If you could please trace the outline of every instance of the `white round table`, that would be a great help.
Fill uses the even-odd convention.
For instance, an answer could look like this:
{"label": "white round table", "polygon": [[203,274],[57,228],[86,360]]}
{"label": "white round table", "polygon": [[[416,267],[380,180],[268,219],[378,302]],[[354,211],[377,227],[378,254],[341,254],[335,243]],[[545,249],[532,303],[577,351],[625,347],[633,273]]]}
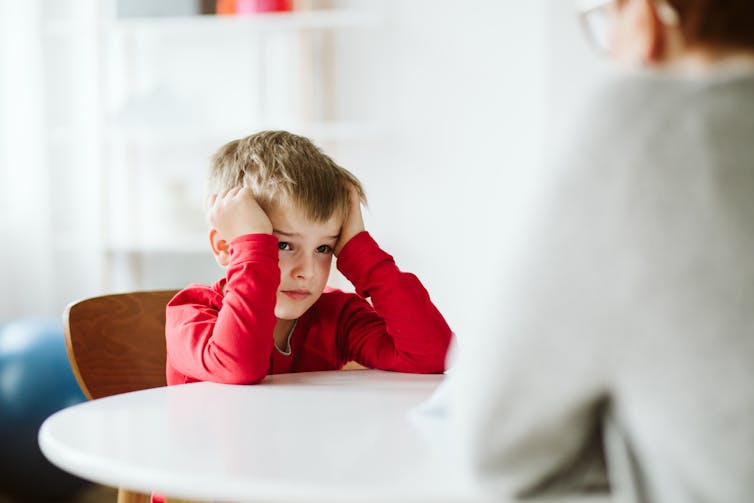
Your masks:
{"label": "white round table", "polygon": [[472,500],[454,481],[453,473],[421,428],[417,428],[409,418],[411,409],[430,397],[444,376],[403,374],[370,370],[340,372],[317,372],[268,376],[260,385],[240,386],[199,383],[134,392],[79,404],[52,415],[41,427],[38,440],[43,453],[57,466],[81,477],[107,485],[148,493],[154,491],[180,498],[207,500],[268,502],[463,502]]}

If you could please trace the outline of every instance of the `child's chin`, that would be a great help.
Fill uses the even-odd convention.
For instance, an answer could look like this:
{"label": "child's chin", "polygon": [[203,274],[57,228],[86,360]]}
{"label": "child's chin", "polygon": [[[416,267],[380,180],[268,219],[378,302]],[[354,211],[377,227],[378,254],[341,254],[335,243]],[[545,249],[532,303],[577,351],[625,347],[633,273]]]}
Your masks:
{"label": "child's chin", "polygon": [[311,296],[304,301],[292,301],[281,294],[278,294],[277,302],[275,308],[275,317],[281,320],[294,320],[300,318],[316,301],[320,297],[317,294],[316,298],[311,297]]}
{"label": "child's chin", "polygon": [[276,309],[275,314],[276,318],[282,320],[294,320],[300,318],[306,310],[296,309]]}

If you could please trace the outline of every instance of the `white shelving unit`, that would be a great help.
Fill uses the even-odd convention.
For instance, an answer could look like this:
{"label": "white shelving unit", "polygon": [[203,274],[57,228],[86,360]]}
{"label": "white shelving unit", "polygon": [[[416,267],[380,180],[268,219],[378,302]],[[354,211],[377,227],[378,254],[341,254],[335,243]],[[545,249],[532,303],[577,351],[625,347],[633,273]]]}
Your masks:
{"label": "white shelving unit", "polygon": [[[336,114],[335,95],[342,90],[334,78],[338,64],[332,38],[382,25],[379,12],[350,9],[317,10],[243,16],[184,15],[151,17],[117,17],[119,3],[134,0],[72,0],[50,4],[43,17],[47,118],[45,132],[51,187],[51,196],[55,281],[54,297],[68,300],[109,291],[180,287],[190,282],[212,283],[222,274],[209,253],[203,208],[205,179],[210,156],[224,143],[262,129],[284,128],[311,138],[337,159],[339,149],[347,149],[382,135],[380,127]],[[141,2],[148,9],[163,9],[168,4]],[[336,273],[333,284],[346,287]],[[125,4],[133,14],[136,2]]]}
{"label": "white shelving unit", "polygon": [[351,9],[341,10],[317,10],[271,13],[260,13],[252,15],[225,16],[205,15],[174,17],[133,17],[118,19],[113,22],[113,31],[157,31],[163,34],[166,30],[176,33],[180,32],[193,36],[210,34],[230,30],[264,32],[270,32],[312,30],[322,30],[361,27],[375,24],[376,19],[372,13]]}
{"label": "white shelving unit", "polygon": [[[170,268],[174,260],[196,260],[199,268],[207,267],[207,275],[219,273],[208,251],[206,226],[201,205],[204,198],[204,178],[211,154],[225,142],[264,129],[286,129],[310,137],[328,150],[343,142],[373,137],[378,131],[373,125],[337,118],[332,107],[334,61],[330,38],[334,30],[370,27],[378,21],[372,13],[352,10],[328,10],[236,16],[137,17],[120,19],[106,15],[103,24],[102,84],[104,145],[102,151],[103,230],[101,243],[104,289],[119,290],[153,287],[149,270]],[[67,31],[65,26],[51,26],[52,33]],[[176,287],[186,282],[186,278],[178,278]],[[163,265],[148,265],[161,260]],[[64,130],[55,136],[65,137]]]}

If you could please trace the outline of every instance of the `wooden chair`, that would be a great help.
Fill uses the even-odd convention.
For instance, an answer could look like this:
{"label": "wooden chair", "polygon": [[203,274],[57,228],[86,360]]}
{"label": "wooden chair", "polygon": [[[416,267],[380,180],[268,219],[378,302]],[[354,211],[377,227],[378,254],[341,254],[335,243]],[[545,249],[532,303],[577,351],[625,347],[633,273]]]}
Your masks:
{"label": "wooden chair", "polygon": [[165,290],[106,295],[77,301],[67,307],[64,314],[64,329],[68,354],[75,377],[87,398],[94,399],[132,391],[157,387],[166,385],[165,366],[166,357],[165,336],[165,310],[168,302],[178,290]]}
{"label": "wooden chair", "polygon": [[[163,386],[167,385],[165,372],[166,352],[164,328],[166,303],[176,294],[178,290],[165,290],[106,295],[77,301],[67,307],[64,314],[64,331],[69,359],[78,384],[87,398],[94,399],[132,391]],[[117,503],[148,503],[149,495],[119,489]]]}

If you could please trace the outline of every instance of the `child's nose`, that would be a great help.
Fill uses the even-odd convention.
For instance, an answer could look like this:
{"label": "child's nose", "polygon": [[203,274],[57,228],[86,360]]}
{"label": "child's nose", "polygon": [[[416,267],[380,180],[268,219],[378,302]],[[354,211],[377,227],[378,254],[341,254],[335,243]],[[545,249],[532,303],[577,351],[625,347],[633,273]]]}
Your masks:
{"label": "child's nose", "polygon": [[308,279],[313,274],[314,266],[314,257],[310,254],[302,254],[298,259],[293,269],[293,273],[295,277],[299,278]]}

